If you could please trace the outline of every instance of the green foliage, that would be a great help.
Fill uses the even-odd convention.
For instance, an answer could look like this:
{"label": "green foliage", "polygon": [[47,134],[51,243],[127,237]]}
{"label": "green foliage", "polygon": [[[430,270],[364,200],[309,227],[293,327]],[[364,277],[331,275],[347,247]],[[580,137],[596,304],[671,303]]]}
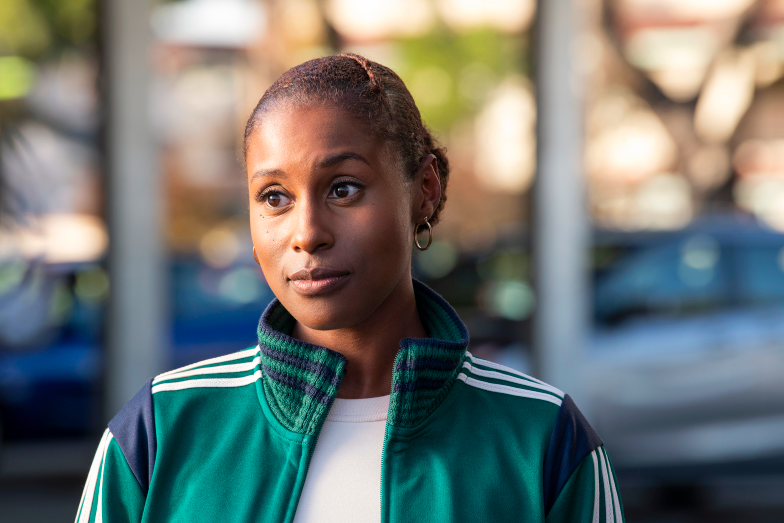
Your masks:
{"label": "green foliage", "polygon": [[32,63],[18,56],[0,56],[0,101],[9,100],[19,98],[27,94],[32,87],[35,77],[35,69]]}
{"label": "green foliage", "polygon": [[90,41],[95,33],[97,20],[96,11],[97,6],[95,0],[34,0],[44,14],[51,29],[60,45],[80,45]]}
{"label": "green foliage", "polygon": [[512,74],[529,75],[528,34],[504,34],[491,29],[481,29],[463,33],[459,33],[442,26],[421,37],[401,40],[397,44],[404,67],[397,71],[411,90],[426,122],[437,132],[447,132],[454,123],[472,115],[480,106],[488,91],[502,79]]}
{"label": "green foliage", "polygon": [[478,273],[483,280],[516,281],[524,282],[529,280],[530,276],[529,265],[530,267],[530,259],[528,254],[524,251],[520,249],[504,249],[496,252],[480,261],[477,266]]}
{"label": "green foliage", "polygon": [[0,54],[13,54],[35,59],[67,47],[90,44],[96,32],[96,0],[1,0],[0,5]]}
{"label": "green foliage", "polygon": [[3,0],[0,4],[0,53],[7,54],[17,54],[30,57],[37,56],[46,50],[52,42],[49,28],[41,11],[27,0]]}

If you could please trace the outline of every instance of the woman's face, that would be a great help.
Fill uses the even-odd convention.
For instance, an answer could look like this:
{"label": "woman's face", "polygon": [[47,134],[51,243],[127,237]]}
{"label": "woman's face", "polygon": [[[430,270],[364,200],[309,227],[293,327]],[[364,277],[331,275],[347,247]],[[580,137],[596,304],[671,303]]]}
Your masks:
{"label": "woman's face", "polygon": [[267,112],[248,139],[246,161],[249,189],[251,233],[257,256],[266,279],[273,292],[296,320],[311,329],[324,330],[352,327],[367,319],[392,293],[396,286],[411,278],[410,263],[414,223],[430,215],[422,213],[422,193],[399,169],[396,154],[370,135],[367,128],[342,109],[330,105],[277,108]]}

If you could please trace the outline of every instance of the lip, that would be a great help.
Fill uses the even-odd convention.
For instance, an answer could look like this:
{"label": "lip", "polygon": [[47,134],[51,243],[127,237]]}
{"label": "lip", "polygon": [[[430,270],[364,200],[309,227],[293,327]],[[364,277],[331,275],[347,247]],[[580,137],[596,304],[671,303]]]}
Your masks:
{"label": "lip", "polygon": [[311,267],[309,268],[303,268],[290,275],[288,279],[296,291],[302,295],[311,296],[323,295],[333,291],[347,281],[350,275],[347,271],[326,267]]}

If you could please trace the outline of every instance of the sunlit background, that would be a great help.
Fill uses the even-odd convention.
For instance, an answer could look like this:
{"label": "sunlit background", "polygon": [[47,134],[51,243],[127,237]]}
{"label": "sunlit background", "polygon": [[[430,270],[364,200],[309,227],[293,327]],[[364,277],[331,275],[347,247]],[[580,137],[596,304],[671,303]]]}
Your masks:
{"label": "sunlit background", "polygon": [[[585,207],[571,218],[586,223],[585,272],[588,296],[575,296],[587,321],[571,364],[580,381],[556,384],[572,392],[606,443],[617,466],[629,521],[784,521],[784,0],[575,0],[572,73],[581,138],[572,151],[582,165],[576,179]],[[151,205],[159,209],[164,268],[162,370],[254,345],[257,317],[272,295],[252,257],[241,146],[244,122],[266,88],[285,70],[310,58],[352,50],[393,68],[408,85],[425,119],[447,147],[452,168],[447,209],[430,249],[414,256],[415,273],[453,303],[471,331],[473,353],[532,374],[541,370],[536,314],[542,299],[534,260],[539,238],[551,231],[537,228],[536,207],[549,205],[537,190],[537,74],[558,64],[536,63],[536,0],[183,0],[157,3],[149,10],[148,114],[158,185]],[[112,34],[105,22],[105,6],[120,0],[2,0],[0,12],[0,514],[11,514],[9,521],[56,521],[73,516],[91,456],[106,420],[114,320],[110,321],[114,275],[109,248],[124,228],[110,222],[111,210],[118,202],[107,150],[111,149],[108,70],[113,62]]]}

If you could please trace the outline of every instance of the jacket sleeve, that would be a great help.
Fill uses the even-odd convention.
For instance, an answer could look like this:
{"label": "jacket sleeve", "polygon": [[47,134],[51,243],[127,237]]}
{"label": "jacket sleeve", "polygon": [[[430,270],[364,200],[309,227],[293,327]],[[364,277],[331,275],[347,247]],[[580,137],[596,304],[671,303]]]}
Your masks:
{"label": "jacket sleeve", "polygon": [[603,446],[594,450],[584,458],[569,478],[555,501],[546,518],[546,523],[621,523],[625,522],[622,503],[617,488],[615,474],[608,456]]}
{"label": "jacket sleeve", "polygon": [[75,523],[125,523],[141,521],[145,502],[152,478],[157,449],[157,440],[150,379],[142,388],[109,423],[109,428],[105,431],[89,473]]}
{"label": "jacket sleeve", "polygon": [[623,512],[620,499],[617,493],[615,476],[601,439],[589,424],[570,397],[565,395],[550,436],[543,466],[543,488],[546,519],[547,523],[623,523]]}
{"label": "jacket sleeve", "polygon": [[76,523],[137,523],[141,521],[145,497],[137,480],[127,463],[118,443],[108,428],[104,433],[92,464],[77,512]]}

